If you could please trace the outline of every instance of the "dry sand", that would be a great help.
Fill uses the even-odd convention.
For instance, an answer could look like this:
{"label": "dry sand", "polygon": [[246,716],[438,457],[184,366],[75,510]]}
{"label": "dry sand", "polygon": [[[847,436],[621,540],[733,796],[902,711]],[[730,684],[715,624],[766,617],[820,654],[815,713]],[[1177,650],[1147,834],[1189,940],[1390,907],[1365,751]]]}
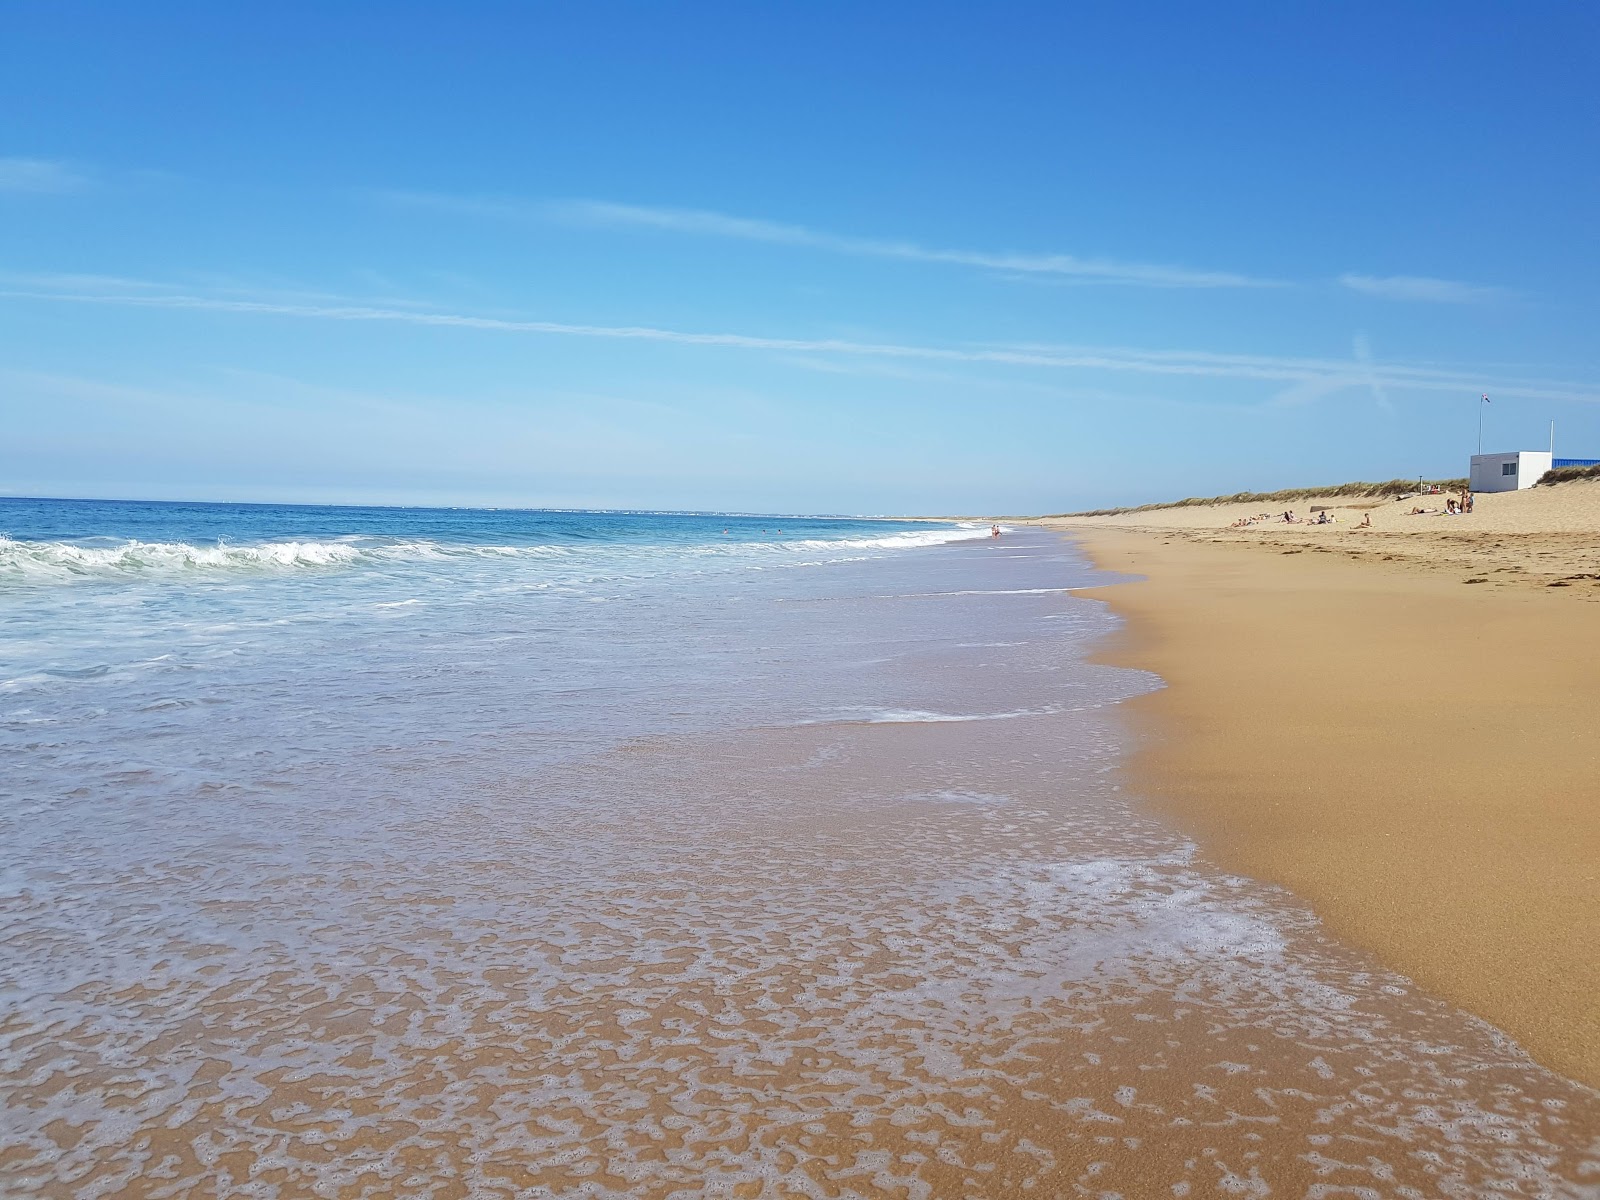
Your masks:
{"label": "dry sand", "polygon": [[1099,564],[1148,578],[1097,592],[1130,622],[1110,658],[1160,673],[1170,687],[1132,703],[1149,736],[1132,769],[1136,782],[1227,867],[1288,886],[1315,905],[1331,928],[1436,993],[1492,1021],[1555,1070],[1600,1087],[1600,718],[1600,482],[1481,497],[1472,516],[1407,516],[1416,499],[1372,507],[1373,529],[1355,530],[1362,508],[1339,508],[1335,526],[1226,528],[1240,513],[1265,511],[1263,505],[1200,507],[1048,522],[1076,531]]}
{"label": "dry sand", "polygon": [[[1094,518],[1055,518],[1046,522],[1078,528],[1140,529],[1178,533],[1190,538],[1245,545],[1326,552],[1354,558],[1387,561],[1484,578],[1491,587],[1570,584],[1600,599],[1600,483],[1600,479],[1514,492],[1476,495],[1473,514],[1455,517],[1444,513],[1446,495],[1411,496],[1396,500],[1366,500],[1343,497],[1316,498],[1284,504],[1228,504],[1159,509]],[[1288,507],[1303,519],[1325,505],[1335,521],[1330,525],[1289,524],[1273,519],[1245,528],[1232,528],[1237,519],[1267,514],[1276,519]],[[1417,506],[1437,511],[1412,516]],[[1371,528],[1357,528],[1364,517],[1370,517]]]}

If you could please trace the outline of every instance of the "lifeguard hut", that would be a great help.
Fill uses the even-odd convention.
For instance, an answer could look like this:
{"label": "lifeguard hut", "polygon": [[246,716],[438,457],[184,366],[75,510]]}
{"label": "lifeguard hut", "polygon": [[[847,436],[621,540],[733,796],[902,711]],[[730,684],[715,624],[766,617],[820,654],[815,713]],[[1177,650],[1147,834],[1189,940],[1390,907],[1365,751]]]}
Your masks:
{"label": "lifeguard hut", "polygon": [[1476,493],[1501,492],[1532,487],[1553,465],[1553,454],[1548,451],[1515,451],[1472,455],[1470,460],[1469,481],[1470,490]]}
{"label": "lifeguard hut", "polygon": [[1474,492],[1495,492],[1523,489],[1533,487],[1546,472],[1554,468],[1600,466],[1600,459],[1555,457],[1551,451],[1518,451],[1473,455],[1470,460],[1469,487]]}

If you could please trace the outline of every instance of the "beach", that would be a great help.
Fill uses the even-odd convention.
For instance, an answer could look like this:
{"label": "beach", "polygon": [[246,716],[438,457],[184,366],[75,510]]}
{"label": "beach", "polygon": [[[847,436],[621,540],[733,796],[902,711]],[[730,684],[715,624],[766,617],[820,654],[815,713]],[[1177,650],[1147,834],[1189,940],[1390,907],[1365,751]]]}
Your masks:
{"label": "beach", "polygon": [[1444,495],[1380,502],[1332,498],[1278,506],[1307,516],[1313,504],[1329,505],[1337,523],[1230,525],[1269,507],[1261,504],[1183,507],[1060,521],[1102,566],[1145,578],[1092,592],[1129,621],[1104,652],[1108,660],[1157,672],[1168,687],[1130,702],[1143,738],[1129,766],[1130,785],[1197,838],[1208,856],[1234,870],[1282,884],[1310,903],[1333,931],[1434,992],[1494,1022],[1555,1070],[1600,1086],[1600,723],[1600,484],[1585,482],[1477,497],[1472,515],[1411,514],[1412,507],[1444,508]]}
{"label": "beach", "polygon": [[1097,659],[1120,623],[1097,596],[1133,595],[1057,530],[987,525],[526,511],[339,509],[8,501],[0,553],[0,750],[15,767],[0,785],[0,968],[8,999],[0,1025],[0,1192],[53,1200],[211,1195],[266,1200],[584,1196],[610,1199],[1276,1195],[1587,1196],[1600,1169],[1600,1096],[1319,918],[1303,894],[1218,860],[1168,795],[1149,801],[1125,766],[1159,697],[1184,695],[1185,681]]}
{"label": "beach", "polygon": [[0,1200],[1600,1200],[1600,125],[1594,120],[1600,6],[1016,5],[150,4],[12,4],[1,26],[0,230],[0,1171]]}
{"label": "beach", "polygon": [[[1600,481],[1580,481],[1548,487],[1475,495],[1473,513],[1457,517],[1443,511],[1454,494],[1411,495],[1400,499],[1327,496],[1290,501],[1207,504],[1155,508],[1094,517],[1047,518],[1044,523],[1068,529],[1146,531],[1218,545],[1335,555],[1357,561],[1415,567],[1429,572],[1460,573],[1460,583],[1470,579],[1493,590],[1556,585],[1575,587],[1574,596],[1600,601]],[[1323,508],[1334,519],[1328,526],[1308,523]],[[1281,521],[1284,511],[1293,511],[1300,520],[1293,525]],[[1244,519],[1257,522],[1247,527],[1235,526]]]}

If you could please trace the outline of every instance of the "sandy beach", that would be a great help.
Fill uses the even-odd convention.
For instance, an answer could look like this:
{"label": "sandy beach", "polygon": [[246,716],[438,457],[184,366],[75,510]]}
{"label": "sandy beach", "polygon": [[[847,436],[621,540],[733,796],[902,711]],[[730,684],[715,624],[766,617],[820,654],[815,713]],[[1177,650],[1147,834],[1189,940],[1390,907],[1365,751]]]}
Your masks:
{"label": "sandy beach", "polygon": [[[1471,579],[1497,590],[1509,587],[1571,586],[1589,599],[1600,600],[1600,481],[1584,481],[1514,492],[1476,495],[1472,514],[1455,517],[1444,512],[1448,495],[1437,494],[1388,499],[1333,496],[1288,502],[1183,506],[1097,517],[1051,518],[1046,522],[1076,529],[1144,530],[1220,544],[1287,551],[1300,550],[1461,575],[1458,583]],[[1321,508],[1329,511],[1330,525],[1307,523]],[[1280,519],[1288,509],[1302,520],[1292,525]],[[1240,520],[1256,520],[1255,524],[1238,528]]]}
{"label": "sandy beach", "polygon": [[1129,620],[1106,657],[1160,674],[1169,687],[1131,702],[1145,740],[1130,769],[1134,783],[1226,867],[1287,886],[1314,906],[1334,931],[1435,993],[1495,1023],[1552,1068],[1595,1086],[1600,1081],[1600,733],[1594,716],[1600,669],[1600,484],[1585,482],[1477,498],[1472,515],[1411,514],[1413,507],[1443,508],[1444,496],[1389,501],[1311,500],[1293,506],[1300,516],[1325,502],[1337,523],[1230,525],[1266,510],[1262,504],[1178,508],[1047,522],[1073,531],[1100,565],[1146,578],[1093,592]]}

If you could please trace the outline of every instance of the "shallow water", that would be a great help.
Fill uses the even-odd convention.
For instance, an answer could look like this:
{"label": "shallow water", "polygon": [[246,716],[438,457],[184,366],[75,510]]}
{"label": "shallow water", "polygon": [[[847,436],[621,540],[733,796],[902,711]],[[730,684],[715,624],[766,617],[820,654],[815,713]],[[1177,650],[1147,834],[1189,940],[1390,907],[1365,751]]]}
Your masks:
{"label": "shallow water", "polygon": [[[164,1196],[1592,1196],[1600,1192],[1600,1097],[1537,1067],[1500,1035],[1324,937],[1312,916],[1281,892],[1222,873],[1118,790],[1116,766],[1128,747],[1116,705],[1159,681],[1083,659],[1114,619],[1063,589],[1102,580],[1056,535],[871,525],[752,521],[564,515],[565,533],[524,517],[352,516],[300,509],[231,546],[354,546],[357,553],[229,553],[170,512],[81,543],[84,514],[12,522],[15,573],[0,583],[3,848],[0,1191],[9,1196]],[[107,553],[65,566],[68,547]]]}

